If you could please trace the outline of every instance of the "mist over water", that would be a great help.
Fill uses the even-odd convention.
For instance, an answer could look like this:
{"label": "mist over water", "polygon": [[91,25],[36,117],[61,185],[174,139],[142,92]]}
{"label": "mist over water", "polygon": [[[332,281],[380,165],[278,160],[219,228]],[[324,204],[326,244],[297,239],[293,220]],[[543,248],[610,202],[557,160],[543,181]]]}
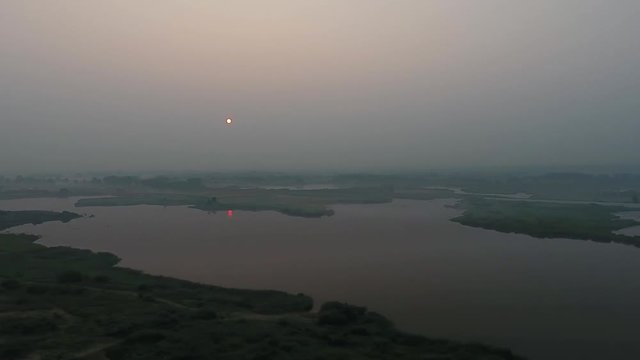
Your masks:
{"label": "mist over water", "polygon": [[[0,15],[0,160],[3,173],[93,170],[306,170],[329,169],[408,169],[451,166],[594,164],[637,164],[640,159],[639,142],[640,52],[640,2],[583,0],[519,2],[505,0],[473,1],[371,0],[335,1],[123,1],[49,1],[3,0]],[[236,120],[232,128],[223,125],[228,115]]]}
{"label": "mist over water", "polygon": [[[301,219],[270,212],[234,212],[231,218],[224,212],[212,214],[184,207],[143,206],[81,209],[97,217],[74,220],[68,224],[52,223],[14,228],[12,232],[26,232],[44,235],[40,242],[49,246],[65,245],[115,253],[123,259],[121,265],[159,274],[234,288],[279,289],[294,293],[302,292],[313,296],[317,304],[330,300],[346,301],[367,306],[390,317],[401,329],[436,337],[483,342],[506,347],[534,359],[627,359],[640,355],[635,333],[640,314],[636,305],[640,299],[640,284],[636,275],[640,270],[639,251],[632,247],[576,240],[540,239],[467,227],[448,221],[459,212],[446,207],[451,200],[423,201],[396,200],[392,204],[335,206],[336,216],[319,219]],[[0,202],[0,209],[29,209],[73,210],[74,199],[24,199]]]}
{"label": "mist over water", "polygon": [[[640,0],[543,0],[523,2],[508,0],[327,0],[319,1],[277,0],[193,1],[125,0],[1,0],[0,5],[0,199],[4,224],[37,222],[74,214],[13,213],[5,210],[63,210],[94,215],[69,222],[20,226],[7,231],[40,234],[42,244],[111,252],[122,258],[122,266],[182,279],[233,288],[272,289],[311,295],[318,305],[331,299],[361,305],[391,318],[400,330],[433,337],[500,346],[534,359],[640,359],[637,330],[640,319],[640,251],[634,235],[640,235],[640,227],[621,225],[615,214],[637,221],[640,193]],[[134,335],[126,334],[105,348],[101,337],[80,358],[126,349]],[[17,289],[29,280],[10,263],[1,279],[3,287]],[[73,207],[78,195],[116,196],[92,203],[111,207]],[[27,357],[47,356],[31,339],[17,343]],[[291,314],[324,333],[321,314]],[[544,236],[565,236],[603,242],[540,238],[485,230],[481,227]],[[449,206],[458,201],[470,214],[464,226],[449,220],[462,212]],[[190,204],[216,214],[184,206],[119,206],[125,204]],[[69,308],[95,308],[87,299],[77,297]],[[10,253],[13,245],[30,246],[23,237],[7,236]],[[320,348],[331,354],[337,329]],[[275,340],[268,343],[278,351],[292,348]],[[376,337],[369,337],[362,351],[378,345]],[[137,283],[128,283],[131,290],[146,298]],[[12,309],[23,309],[19,291]],[[451,197],[459,200],[399,200]],[[248,312],[241,319],[261,322]]]}

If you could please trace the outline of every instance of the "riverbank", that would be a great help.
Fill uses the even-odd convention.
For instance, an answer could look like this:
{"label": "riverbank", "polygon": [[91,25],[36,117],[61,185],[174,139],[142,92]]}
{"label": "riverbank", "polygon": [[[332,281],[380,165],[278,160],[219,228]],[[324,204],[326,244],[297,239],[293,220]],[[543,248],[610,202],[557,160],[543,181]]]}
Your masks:
{"label": "riverbank", "polygon": [[623,206],[610,206],[594,204],[574,204],[543,202],[535,202],[487,199],[468,197],[461,201],[455,206],[465,210],[462,215],[451,220],[464,225],[480,228],[494,230],[506,233],[517,233],[524,234],[539,238],[564,238],[586,240],[607,243],[617,243],[640,247],[640,236],[627,236],[616,232],[623,229],[640,225],[638,221],[618,216],[621,212],[634,210]]}
{"label": "riverbank", "polygon": [[277,291],[229,289],[152,275],[115,266],[120,261],[115,255],[65,247],[47,247],[34,243],[37,237],[28,235],[0,234],[0,241],[0,357],[4,359],[47,358],[105,359],[117,360],[134,359],[289,359],[304,358],[331,359],[335,358],[366,359],[377,358],[422,359],[426,356],[454,359],[518,359],[511,352],[482,345],[470,345],[406,334],[395,329],[390,321],[361,307],[331,302],[324,305],[318,313],[311,313],[312,300],[306,295],[292,295]]}
{"label": "riverbank", "polygon": [[334,204],[356,204],[387,203],[393,199],[391,189],[378,187],[338,189],[302,190],[274,189],[245,189],[233,187],[211,190],[201,193],[148,192],[123,194],[109,197],[81,199],[76,203],[77,207],[125,206],[142,205],[149,205],[172,206],[183,205],[208,212],[214,213],[218,211],[236,210],[251,211],[274,211],[291,216],[314,218],[333,215],[334,211],[329,207]]}

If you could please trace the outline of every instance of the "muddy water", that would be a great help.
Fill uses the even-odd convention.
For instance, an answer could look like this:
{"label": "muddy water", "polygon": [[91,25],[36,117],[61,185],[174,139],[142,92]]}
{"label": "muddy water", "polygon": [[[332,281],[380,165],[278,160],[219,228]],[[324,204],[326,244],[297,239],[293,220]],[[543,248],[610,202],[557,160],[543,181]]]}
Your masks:
{"label": "muddy water", "polygon": [[402,329],[427,335],[506,346],[533,359],[640,359],[640,343],[636,339],[640,317],[640,250],[629,246],[562,239],[540,239],[467,227],[449,221],[458,211],[446,207],[451,201],[396,201],[390,204],[335,206],[336,215],[330,218],[308,219],[289,217],[273,212],[224,212],[212,214],[183,207],[142,206],[105,208],[73,208],[73,199],[0,200],[0,209],[36,209],[69,210],[96,215],[66,224],[52,223],[14,228],[10,231],[35,233],[43,236],[41,242],[47,245],[65,245],[115,253],[123,259],[122,265],[154,273],[231,287],[278,289],[309,294],[318,301],[339,300],[365,305],[388,316]]}

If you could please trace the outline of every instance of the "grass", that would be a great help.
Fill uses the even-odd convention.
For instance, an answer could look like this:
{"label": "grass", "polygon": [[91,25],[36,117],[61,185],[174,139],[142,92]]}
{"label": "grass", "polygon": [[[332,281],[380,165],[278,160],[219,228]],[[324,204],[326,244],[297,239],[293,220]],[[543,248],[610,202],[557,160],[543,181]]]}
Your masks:
{"label": "grass", "polygon": [[620,229],[640,224],[633,220],[619,218],[615,213],[631,210],[629,208],[614,206],[607,206],[592,204],[567,204],[493,200],[474,197],[467,197],[459,206],[465,209],[464,214],[452,220],[465,225],[494,230],[507,233],[520,233],[540,238],[565,238],[620,243],[640,247],[640,237],[632,237],[612,233]]}
{"label": "grass", "polygon": [[54,221],[68,222],[82,216],[68,211],[61,212],[45,211],[0,211],[0,230],[2,230],[25,224],[40,224],[45,222]]}

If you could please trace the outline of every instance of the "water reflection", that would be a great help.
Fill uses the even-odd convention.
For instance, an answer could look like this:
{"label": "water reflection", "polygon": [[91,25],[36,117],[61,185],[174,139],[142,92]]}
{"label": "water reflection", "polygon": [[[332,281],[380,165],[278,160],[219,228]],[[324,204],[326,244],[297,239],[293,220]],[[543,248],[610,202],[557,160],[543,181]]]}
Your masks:
{"label": "water reflection", "polygon": [[[81,209],[97,217],[77,220],[67,224],[50,223],[13,229],[44,235],[42,242],[48,245],[66,245],[116,253],[124,259],[122,265],[155,273],[232,287],[279,289],[310,294],[319,302],[336,299],[365,305],[390,317],[403,329],[428,335],[507,346],[534,359],[621,359],[640,358],[640,348],[635,333],[640,317],[640,251],[626,246],[560,239],[540,239],[467,227],[448,221],[458,211],[445,207],[453,201],[396,201],[392,204],[335,206],[336,215],[319,219],[294,218],[271,212],[235,212],[234,222],[224,212],[212,215],[191,208],[143,206]],[[73,200],[52,200],[0,201],[0,208],[73,210]]]}

